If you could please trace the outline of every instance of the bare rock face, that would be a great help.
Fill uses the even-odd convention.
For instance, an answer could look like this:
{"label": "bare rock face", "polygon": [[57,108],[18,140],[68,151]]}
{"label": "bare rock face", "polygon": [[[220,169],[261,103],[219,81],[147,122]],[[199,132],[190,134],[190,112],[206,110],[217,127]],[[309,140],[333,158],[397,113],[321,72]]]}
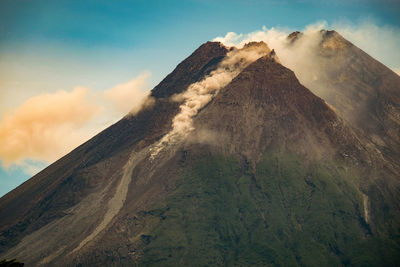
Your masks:
{"label": "bare rock face", "polygon": [[[264,43],[249,43],[239,50],[211,42],[204,44],[185,60],[152,91],[154,105],[146,107],[134,116],[127,116],[0,199],[0,258],[16,258],[30,265],[56,266],[217,265],[241,266],[258,265],[316,266],[321,265],[396,265],[399,261],[400,197],[399,164],[393,157],[399,148],[392,147],[387,157],[381,149],[399,141],[399,135],[390,129],[397,126],[398,90],[391,88],[398,80],[386,68],[334,33],[327,32],[321,48],[327,69],[320,78],[336,92],[317,96],[298,81],[294,73],[279,63],[278,55]],[[341,101],[346,94],[360,100],[345,88],[355,89],[366,85],[366,97],[358,102],[359,108],[367,110],[368,124],[364,125],[360,116],[350,118],[349,100]],[[331,64],[344,58],[349,65],[346,73],[331,69]],[[366,82],[371,76],[380,78],[380,83]],[[297,33],[291,35],[294,44],[302,35]],[[383,145],[372,139],[373,134],[383,140]]]}
{"label": "bare rock face", "polygon": [[308,153],[309,157],[320,156],[319,147],[324,143],[326,147],[325,154],[332,145],[330,139],[334,142],[334,138],[327,137],[325,132],[332,132],[334,127],[339,128],[341,123],[334,111],[329,108],[325,103],[300,84],[292,71],[282,66],[268,55],[259,59],[244,70],[226,87],[217,95],[212,103],[196,119],[196,129],[208,129],[212,131],[225,133],[230,152],[244,154],[250,161],[257,162],[267,148],[274,144],[295,150],[299,148],[298,152]]}
{"label": "bare rock face", "polygon": [[[307,71],[313,75],[302,80],[303,84],[315,94],[322,98],[335,108],[338,113],[354,127],[359,129],[368,136],[369,140],[379,147],[382,152],[393,160],[399,159],[400,135],[400,76],[345,39],[335,31],[321,31],[321,41],[314,64],[310,64]],[[301,33],[293,33],[288,37],[294,45],[304,37]]]}

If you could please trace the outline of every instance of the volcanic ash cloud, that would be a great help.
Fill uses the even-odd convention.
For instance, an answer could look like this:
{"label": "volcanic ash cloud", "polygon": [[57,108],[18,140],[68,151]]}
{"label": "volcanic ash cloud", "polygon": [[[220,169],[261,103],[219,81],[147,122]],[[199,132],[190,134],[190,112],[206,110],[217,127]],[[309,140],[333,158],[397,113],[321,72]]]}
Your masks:
{"label": "volcanic ash cloud", "polygon": [[213,71],[201,81],[191,84],[185,92],[173,96],[172,101],[182,102],[179,113],[174,118],[172,122],[172,130],[164,136],[162,138],[151,150],[151,159],[155,158],[159,152],[163,150],[166,146],[175,144],[185,139],[189,133],[194,130],[193,122],[193,118],[199,111],[203,107],[212,100],[214,96],[218,93],[220,89],[224,87],[231,82],[234,77],[238,75],[241,71],[251,63],[263,56],[268,54],[271,51],[265,43],[251,43],[240,49],[235,48],[227,54],[227,55],[219,65],[217,69]]}

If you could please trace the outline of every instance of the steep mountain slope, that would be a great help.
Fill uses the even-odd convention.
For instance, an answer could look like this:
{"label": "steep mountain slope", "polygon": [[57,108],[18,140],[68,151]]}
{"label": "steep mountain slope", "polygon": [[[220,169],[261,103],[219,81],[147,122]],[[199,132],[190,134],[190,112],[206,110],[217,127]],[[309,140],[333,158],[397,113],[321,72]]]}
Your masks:
{"label": "steep mountain slope", "polygon": [[[165,202],[130,218],[136,223],[126,231],[136,242],[128,248],[133,253],[132,261],[146,265],[186,265],[194,262],[199,265],[300,265],[395,264],[399,246],[388,238],[387,228],[398,234],[398,196],[394,200],[387,196],[386,186],[390,183],[396,187],[391,193],[398,193],[399,185],[395,175],[385,181],[368,173],[377,167],[371,165],[382,160],[373,155],[324,102],[298,83],[293,73],[268,57],[263,57],[241,72],[195,119],[196,135],[182,150],[182,157],[178,166],[184,171]],[[397,215],[383,214],[376,210],[378,205],[384,205]],[[380,216],[390,216],[397,221],[384,226]],[[377,185],[371,180],[376,178],[387,185]],[[341,161],[343,153],[347,159]]]}
{"label": "steep mountain slope", "polygon": [[395,265],[399,263],[400,196],[399,165],[394,161],[386,158],[357,124],[354,130],[350,120],[346,121],[320,98],[300,84],[293,72],[277,62],[275,54],[265,43],[250,43],[240,50],[209,42],[203,45],[184,61],[152,91],[153,103],[134,116],[128,116],[75,150],[0,200],[1,257],[16,257],[31,265],[69,266],[196,265],[311,265]]}
{"label": "steep mountain slope", "polygon": [[[342,117],[350,122],[352,126],[362,130],[372,142],[376,144],[386,156],[398,161],[400,157],[400,76],[370,56],[334,31],[320,31],[320,42],[314,54],[313,60],[307,65],[307,71],[294,68],[294,72],[302,71],[301,82],[314,93],[322,98],[335,108]],[[291,45],[295,50],[297,45],[301,45],[302,39],[307,37],[296,31],[288,37],[292,40]]]}
{"label": "steep mountain slope", "polygon": [[[0,243],[2,252],[21,241],[24,236],[28,235],[55,220],[68,214],[67,210],[81,201],[88,195],[95,193],[109,185],[111,192],[119,178],[119,173],[115,174],[116,170],[120,170],[127,160],[132,146],[137,145],[142,146],[159,138],[168,131],[173,117],[178,111],[179,105],[157,96],[151,110],[145,109],[135,117],[127,116],[115,124],[53,164],[19,187],[1,198],[0,206],[1,230]],[[228,52],[226,48],[216,43],[209,42],[201,46],[187,59],[183,62],[152,91],[155,96],[163,94],[167,95],[171,84],[175,84],[177,91],[187,87],[217,67],[218,62]],[[99,215],[93,216],[93,220],[103,215],[100,210]],[[191,71],[190,76],[186,75],[189,68]],[[101,203],[102,199],[98,198],[97,202]],[[84,228],[81,222],[80,227]]]}

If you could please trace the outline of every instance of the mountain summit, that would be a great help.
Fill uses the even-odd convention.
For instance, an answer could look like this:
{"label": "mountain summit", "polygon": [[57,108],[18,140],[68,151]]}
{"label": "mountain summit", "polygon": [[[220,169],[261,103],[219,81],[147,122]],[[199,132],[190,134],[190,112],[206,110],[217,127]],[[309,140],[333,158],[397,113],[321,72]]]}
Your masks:
{"label": "mountain summit", "polygon": [[[203,44],[152,90],[148,103],[135,115],[128,115],[0,199],[0,258],[17,258],[29,265],[60,266],[204,266],[208,265],[245,266],[283,265],[288,266],[331,266],[346,265],[395,266],[400,263],[400,168],[397,156],[399,136],[391,127],[398,124],[398,97],[399,77],[337,34],[322,31],[320,45],[316,48],[324,63],[318,73],[318,82],[300,83],[294,72],[281,64],[279,54],[262,42],[250,42],[240,49],[213,42]],[[348,99],[342,101],[345,95],[351,95],[356,102],[354,109],[365,114],[365,125],[362,117],[352,118]],[[293,46],[303,38],[301,33],[292,33],[288,45]],[[346,57],[347,71],[341,71],[333,65]],[[370,97],[365,97],[362,89],[367,83]]]}

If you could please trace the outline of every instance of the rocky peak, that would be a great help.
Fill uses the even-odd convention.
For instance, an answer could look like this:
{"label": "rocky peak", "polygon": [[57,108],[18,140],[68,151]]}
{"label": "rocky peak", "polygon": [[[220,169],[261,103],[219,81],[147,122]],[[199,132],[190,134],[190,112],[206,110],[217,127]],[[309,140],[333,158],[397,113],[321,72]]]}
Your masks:
{"label": "rocky peak", "polygon": [[[291,67],[299,76],[302,83],[314,93],[322,98],[334,108],[341,117],[350,123],[352,127],[360,129],[382,152],[387,157],[398,161],[399,155],[399,141],[400,125],[399,121],[400,113],[400,77],[389,69],[333,30],[320,30],[320,43],[311,51],[315,60],[308,62],[307,72],[301,68]],[[299,32],[294,32],[287,37],[294,46],[300,38],[307,38],[307,36]],[[299,46],[308,44],[299,42]]]}
{"label": "rocky peak", "polygon": [[343,38],[340,34],[333,30],[329,31],[330,30],[321,30],[320,32],[322,36],[321,47],[323,53],[328,53],[332,51],[338,51],[343,50],[351,46],[353,46],[350,42]]}
{"label": "rocky peak", "polygon": [[197,49],[187,58],[178,65],[173,72],[160,82],[152,91],[152,96],[156,98],[168,98],[174,94],[178,94],[186,90],[189,85],[202,79],[206,75],[217,68],[218,65],[228,52],[229,49],[219,42],[206,42]]}
{"label": "rocky peak", "polygon": [[291,43],[294,42],[304,34],[298,31],[294,31],[296,32],[291,32],[293,33],[289,34],[287,38],[289,39]]}
{"label": "rocky peak", "polygon": [[251,41],[253,42],[249,42],[245,44],[243,48],[245,49],[248,48],[254,48],[263,49],[269,51],[270,49],[268,45],[266,43],[262,41],[257,42],[255,41]]}
{"label": "rocky peak", "polygon": [[[321,35],[321,39],[320,46],[323,52],[327,52],[327,50],[340,50],[350,46],[352,46],[352,44],[344,38],[337,32],[334,30],[325,30],[323,29],[319,31],[319,33]],[[295,31],[288,35],[287,38],[288,39],[290,44],[293,44],[297,42],[297,41],[305,36],[303,32]]]}
{"label": "rocky peak", "polygon": [[273,48],[270,53],[269,52],[268,57],[272,59],[278,63],[282,64],[281,63],[277,55],[276,54],[275,50]]}

